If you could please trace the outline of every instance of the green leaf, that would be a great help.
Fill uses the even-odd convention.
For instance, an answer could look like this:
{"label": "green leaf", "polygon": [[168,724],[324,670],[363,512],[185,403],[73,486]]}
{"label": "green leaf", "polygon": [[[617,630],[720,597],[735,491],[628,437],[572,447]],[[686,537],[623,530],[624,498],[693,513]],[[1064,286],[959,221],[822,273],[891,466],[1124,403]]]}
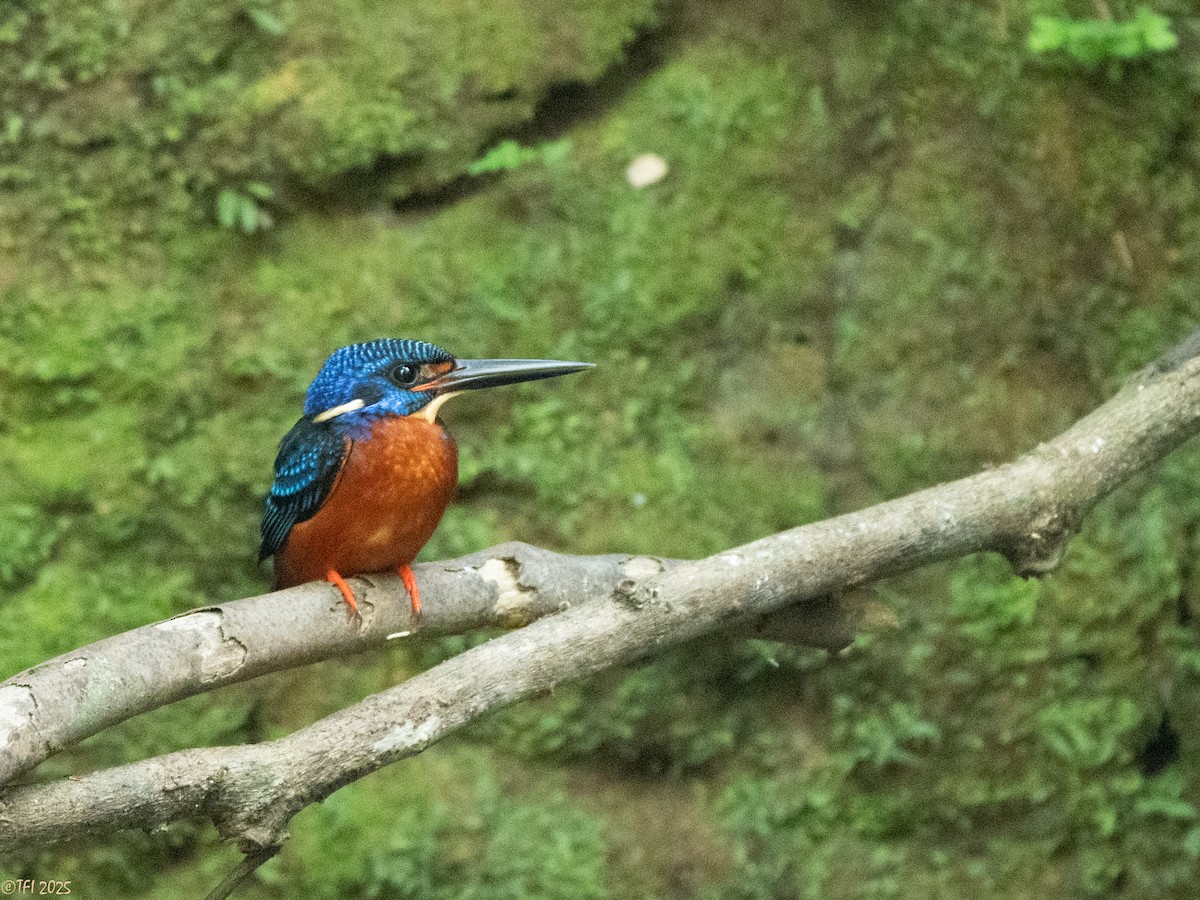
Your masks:
{"label": "green leaf", "polygon": [[269,35],[278,37],[285,33],[288,25],[271,11],[265,8],[256,6],[246,9],[247,14],[258,28]]}
{"label": "green leaf", "polygon": [[1140,7],[1138,14],[1138,18],[1142,23],[1145,44],[1148,49],[1154,51],[1164,51],[1173,49],[1178,46],[1178,37],[1173,31],[1169,20],[1165,17],[1149,10],[1145,7]]}
{"label": "green leaf", "polygon": [[226,228],[232,228],[237,223],[241,198],[236,192],[225,188],[219,194],[217,200],[217,212],[219,224]]}
{"label": "green leaf", "polygon": [[540,149],[542,163],[549,168],[560,166],[570,158],[572,147],[571,141],[568,137],[560,140],[544,144]]}
{"label": "green leaf", "polygon": [[1144,52],[1144,48],[1141,33],[1133,27],[1124,27],[1113,33],[1108,46],[1108,54],[1124,59],[1133,59]]}
{"label": "green leaf", "polygon": [[1039,16],[1034,19],[1033,27],[1027,42],[1028,49],[1034,53],[1045,53],[1062,48],[1065,44],[1066,32],[1064,21],[1044,16]]}
{"label": "green leaf", "polygon": [[4,131],[4,139],[9,143],[17,143],[22,133],[24,126],[24,120],[19,114],[10,111],[5,114]]}
{"label": "green leaf", "polygon": [[239,196],[240,212],[240,224],[243,231],[249,234],[254,232],[258,229],[259,223],[259,211],[257,205],[249,198]]}
{"label": "green leaf", "polygon": [[1183,847],[1186,853],[1194,858],[1200,858],[1200,826],[1196,826],[1190,829],[1184,840]]}
{"label": "green leaf", "polygon": [[1035,20],[1026,44],[1031,53],[1046,54],[1060,51],[1075,62],[1091,70],[1104,63],[1114,77],[1120,77],[1120,63],[1138,59],[1151,53],[1174,49],[1179,42],[1167,18],[1142,5],[1131,20],[1123,22],[1095,19],[1076,21],[1039,15]]}
{"label": "green leaf", "polygon": [[1150,796],[1140,799],[1136,802],[1135,807],[1138,812],[1145,815],[1156,815],[1166,818],[1184,821],[1193,821],[1200,817],[1195,807],[1186,801],[1176,798]]}
{"label": "green leaf", "polygon": [[514,140],[505,140],[495,146],[481,158],[468,166],[468,173],[473,176],[492,173],[510,171],[543,158],[538,149],[524,148]]}
{"label": "green leaf", "polygon": [[274,189],[267,183],[254,181],[256,182],[248,182],[245,186],[246,193],[255,198],[266,201],[274,199],[275,193]]}

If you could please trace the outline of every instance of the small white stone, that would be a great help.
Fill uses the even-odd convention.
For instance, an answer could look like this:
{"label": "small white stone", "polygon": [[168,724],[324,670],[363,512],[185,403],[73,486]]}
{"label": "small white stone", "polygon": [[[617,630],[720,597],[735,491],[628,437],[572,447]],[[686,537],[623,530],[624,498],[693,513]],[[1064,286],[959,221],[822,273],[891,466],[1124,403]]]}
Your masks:
{"label": "small white stone", "polygon": [[646,153],[638,156],[631,162],[626,171],[626,176],[629,184],[635,188],[640,189],[658,183],[666,176],[668,169],[666,161],[659,155],[652,153]]}

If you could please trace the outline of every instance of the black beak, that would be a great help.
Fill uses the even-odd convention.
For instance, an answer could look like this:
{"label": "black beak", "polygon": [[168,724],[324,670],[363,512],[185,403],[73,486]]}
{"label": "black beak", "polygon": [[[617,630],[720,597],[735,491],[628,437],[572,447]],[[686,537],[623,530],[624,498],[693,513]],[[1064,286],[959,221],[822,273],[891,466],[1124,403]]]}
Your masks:
{"label": "black beak", "polygon": [[549,360],[504,359],[485,359],[481,360],[456,360],[455,368],[427,383],[423,388],[438,395],[561,376],[592,368],[595,364]]}

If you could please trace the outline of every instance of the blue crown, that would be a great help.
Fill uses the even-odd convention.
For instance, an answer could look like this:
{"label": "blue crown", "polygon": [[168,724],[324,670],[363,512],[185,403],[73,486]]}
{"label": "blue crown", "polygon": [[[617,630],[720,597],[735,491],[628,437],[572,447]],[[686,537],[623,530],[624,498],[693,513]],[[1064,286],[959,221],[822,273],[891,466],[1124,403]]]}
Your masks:
{"label": "blue crown", "polygon": [[378,339],[339,348],[331,354],[308,389],[305,404],[305,415],[316,415],[326,410],[354,399],[356,389],[362,381],[399,364],[417,365],[450,362],[455,359],[448,351],[425,341],[397,339]]}

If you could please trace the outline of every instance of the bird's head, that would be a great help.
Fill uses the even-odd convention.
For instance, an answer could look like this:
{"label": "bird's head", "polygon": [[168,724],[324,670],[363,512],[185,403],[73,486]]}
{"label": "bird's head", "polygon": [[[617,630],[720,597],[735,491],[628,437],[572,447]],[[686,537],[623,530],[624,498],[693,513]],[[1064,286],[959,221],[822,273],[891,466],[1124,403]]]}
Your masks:
{"label": "bird's head", "polygon": [[389,416],[420,415],[431,423],[435,421],[439,407],[448,398],[462,391],[563,375],[592,367],[590,363],[516,359],[459,360],[443,349],[430,343],[414,340],[381,339],[341,347],[329,356],[307,391],[304,413],[318,423],[329,422],[349,432],[360,431],[377,419]]}

